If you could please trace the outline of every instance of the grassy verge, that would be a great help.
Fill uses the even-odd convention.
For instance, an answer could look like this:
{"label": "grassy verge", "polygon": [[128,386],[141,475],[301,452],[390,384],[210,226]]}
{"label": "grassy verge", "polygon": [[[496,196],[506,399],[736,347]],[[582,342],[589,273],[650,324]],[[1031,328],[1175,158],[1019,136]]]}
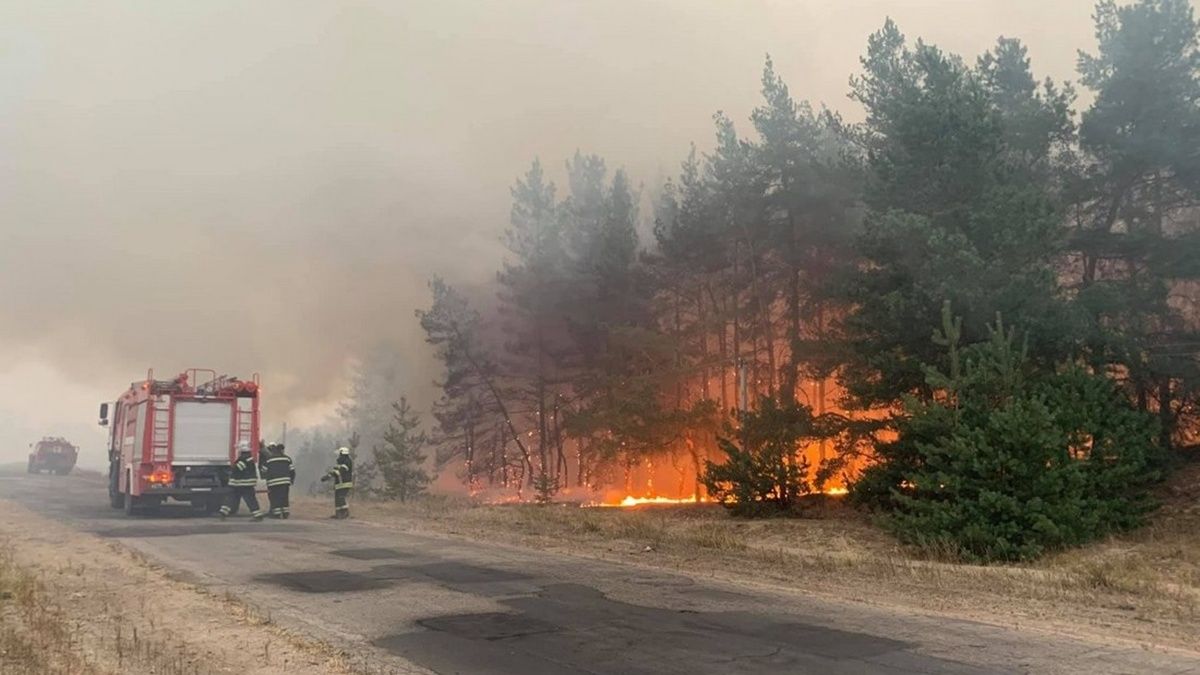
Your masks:
{"label": "grassy verge", "polygon": [[48,600],[43,586],[33,573],[15,564],[10,543],[5,543],[0,549],[0,673],[89,673],[94,671],[91,665],[78,653],[69,622],[61,608],[53,606]]}
{"label": "grassy verge", "polygon": [[350,653],[275,625],[269,613],[260,611],[220,587],[202,587],[179,581],[132,549],[85,534],[39,516],[14,503],[0,500],[4,515],[0,520],[0,673],[74,674],[79,673],[154,673],[162,675],[193,675],[235,672],[245,675],[298,675],[361,672],[350,664]]}
{"label": "grassy verge", "polygon": [[[0,672],[17,674],[70,675],[101,673],[144,672],[165,675],[193,675],[209,671],[204,665],[188,653],[182,642],[151,637],[144,628],[139,634],[139,621],[130,621],[118,611],[88,616],[72,610],[82,595],[79,591],[60,592],[54,578],[63,574],[80,576],[83,568],[50,570],[28,568],[17,562],[12,542],[5,542],[0,548]],[[103,634],[103,639],[95,640],[97,633]]]}
{"label": "grassy verge", "polygon": [[1200,466],[1179,477],[1171,489],[1184,492],[1168,500],[1149,527],[1084,548],[1052,555],[1034,564],[978,566],[933,559],[901,546],[872,525],[865,516],[832,500],[812,511],[809,518],[749,521],[730,518],[721,508],[711,506],[615,508],[540,507],[531,505],[481,506],[464,500],[432,498],[409,504],[358,502],[353,509],[356,517],[403,529],[447,533],[580,555],[646,564],[743,581],[764,582],[821,595],[1007,623],[1016,623],[1094,637],[1133,639],[1144,643],[1195,649],[1200,639],[1200,492]]}

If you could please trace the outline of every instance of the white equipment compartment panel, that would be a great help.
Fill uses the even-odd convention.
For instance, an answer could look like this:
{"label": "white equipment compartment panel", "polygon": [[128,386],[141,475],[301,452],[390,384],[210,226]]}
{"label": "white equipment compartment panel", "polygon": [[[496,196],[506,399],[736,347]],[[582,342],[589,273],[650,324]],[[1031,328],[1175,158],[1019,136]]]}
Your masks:
{"label": "white equipment compartment panel", "polygon": [[177,401],[174,409],[173,464],[228,464],[230,460],[233,414],[232,405],[226,401]]}

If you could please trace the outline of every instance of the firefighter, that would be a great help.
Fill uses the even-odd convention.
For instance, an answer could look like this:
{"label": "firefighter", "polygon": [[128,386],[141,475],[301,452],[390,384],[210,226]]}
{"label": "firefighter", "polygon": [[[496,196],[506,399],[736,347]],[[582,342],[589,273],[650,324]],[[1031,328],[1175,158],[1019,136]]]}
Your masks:
{"label": "firefighter", "polygon": [[228,483],[231,489],[231,496],[229,502],[221,507],[218,514],[223,521],[231,512],[236,510],[242,500],[244,500],[254,521],[261,521],[264,515],[258,504],[255,489],[258,478],[257,468],[251,452],[249,442],[241,441],[238,446],[238,457],[232,466]]}
{"label": "firefighter", "polygon": [[290,486],[294,484],[295,478],[295,471],[292,459],[285,454],[285,446],[281,444],[273,444],[266,447],[270,457],[265,460],[263,472],[267,487],[271,518],[289,519],[290,513],[289,496]]}
{"label": "firefighter", "polygon": [[349,510],[348,501],[353,485],[353,462],[348,447],[341,447],[337,450],[336,465],[325,475],[321,478],[321,482],[334,481],[334,494],[335,514],[330,518],[344,519],[349,517]]}

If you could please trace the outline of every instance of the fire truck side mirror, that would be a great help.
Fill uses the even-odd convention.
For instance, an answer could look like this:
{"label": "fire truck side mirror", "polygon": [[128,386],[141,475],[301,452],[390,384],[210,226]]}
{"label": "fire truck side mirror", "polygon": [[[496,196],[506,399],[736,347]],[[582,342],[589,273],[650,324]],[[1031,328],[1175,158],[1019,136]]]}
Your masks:
{"label": "fire truck side mirror", "polygon": [[102,426],[107,426],[108,422],[108,403],[101,403],[99,410],[99,424]]}

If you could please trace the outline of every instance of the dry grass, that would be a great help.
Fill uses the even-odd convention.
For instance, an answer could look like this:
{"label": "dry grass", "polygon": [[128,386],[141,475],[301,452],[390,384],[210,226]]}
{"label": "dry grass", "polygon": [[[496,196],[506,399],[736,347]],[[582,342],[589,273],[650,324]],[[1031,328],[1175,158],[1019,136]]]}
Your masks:
{"label": "dry grass", "polygon": [[1182,471],[1173,482],[1165,505],[1147,528],[1083,548],[1050,556],[1034,564],[981,566],[950,563],[903,547],[860,514],[833,500],[812,510],[808,518],[749,521],[730,518],[721,508],[709,506],[615,508],[541,507],[529,505],[480,506],[458,498],[429,498],[413,504],[356,503],[354,516],[406,529],[434,531],[576,554],[661,566],[693,572],[781,585],[812,593],[993,621],[1038,625],[1058,631],[1194,649],[1200,638],[1200,464]]}
{"label": "dry grass", "polygon": [[237,672],[247,675],[290,675],[364,672],[350,665],[347,655],[333,646],[297,634],[274,624],[269,615],[222,591],[203,588],[178,581],[134,551],[49,521],[1,499],[0,536],[5,538],[0,545],[0,673],[153,673],[172,675]]}
{"label": "dry grass", "polygon": [[65,674],[94,672],[93,668],[77,651],[68,620],[62,610],[49,604],[43,586],[33,573],[17,565],[13,559],[11,545],[6,542],[0,549],[0,673],[60,673]]}
{"label": "dry grass", "polygon": [[[18,674],[61,675],[137,672],[158,673],[164,675],[194,675],[208,671],[197,659],[189,657],[181,642],[163,638],[163,631],[138,631],[140,621],[130,621],[120,613],[86,616],[75,610],[81,594],[77,591],[62,591],[55,579],[61,575],[82,576],[85,567],[69,565],[55,569],[36,569],[22,566],[14,555],[14,544],[6,541],[0,548],[0,672]],[[99,650],[92,637],[98,632],[105,633]]]}

